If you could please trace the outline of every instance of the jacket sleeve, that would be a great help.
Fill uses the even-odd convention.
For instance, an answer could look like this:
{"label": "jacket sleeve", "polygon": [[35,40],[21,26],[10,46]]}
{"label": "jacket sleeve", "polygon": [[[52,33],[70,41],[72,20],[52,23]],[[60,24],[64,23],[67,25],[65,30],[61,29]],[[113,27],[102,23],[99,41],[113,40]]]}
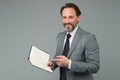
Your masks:
{"label": "jacket sleeve", "polygon": [[[58,53],[57,52],[59,52],[58,44],[59,46],[58,42],[61,34],[60,32],[57,36],[56,40],[56,53],[54,57],[52,58],[54,58],[58,55],[60,54]],[[58,66],[54,60],[53,62],[53,66],[54,64],[53,69],[54,71]]]}

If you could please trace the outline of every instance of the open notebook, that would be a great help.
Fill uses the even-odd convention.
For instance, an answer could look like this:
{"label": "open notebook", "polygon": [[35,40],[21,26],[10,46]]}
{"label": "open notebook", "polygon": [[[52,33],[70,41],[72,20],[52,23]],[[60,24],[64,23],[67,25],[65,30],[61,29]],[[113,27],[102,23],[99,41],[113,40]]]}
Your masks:
{"label": "open notebook", "polygon": [[30,53],[29,58],[28,58],[32,65],[44,70],[51,72],[53,72],[47,65],[47,63],[49,60],[50,55],[43,51],[34,46],[32,46]]}

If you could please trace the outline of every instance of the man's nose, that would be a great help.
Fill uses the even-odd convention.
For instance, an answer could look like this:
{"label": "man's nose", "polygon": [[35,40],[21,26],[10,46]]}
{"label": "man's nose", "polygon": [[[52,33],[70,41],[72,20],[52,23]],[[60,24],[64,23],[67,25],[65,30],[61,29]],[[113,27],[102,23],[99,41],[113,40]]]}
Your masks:
{"label": "man's nose", "polygon": [[70,23],[70,19],[68,17],[65,21],[65,23]]}

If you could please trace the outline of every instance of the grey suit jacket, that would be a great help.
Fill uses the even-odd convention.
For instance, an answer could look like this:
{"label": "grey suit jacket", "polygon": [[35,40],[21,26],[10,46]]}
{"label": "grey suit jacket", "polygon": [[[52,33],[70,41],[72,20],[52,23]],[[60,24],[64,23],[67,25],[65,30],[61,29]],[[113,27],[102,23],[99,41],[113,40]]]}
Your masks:
{"label": "grey suit jacket", "polygon": [[[71,45],[71,48],[70,49],[67,57],[72,60],[71,67],[71,69],[68,69],[67,67],[66,72],[67,72],[66,74],[67,80],[94,80],[92,74],[93,73],[94,73],[98,72],[99,68],[99,49],[97,41],[95,35],[87,32],[82,29],[79,27],[78,26],[78,30],[77,30]],[[65,38],[66,32],[62,32],[58,34],[57,39],[56,55],[54,56],[61,55],[62,55],[63,50],[64,38]],[[58,67],[57,66],[56,63],[53,64],[55,65],[54,68]]]}

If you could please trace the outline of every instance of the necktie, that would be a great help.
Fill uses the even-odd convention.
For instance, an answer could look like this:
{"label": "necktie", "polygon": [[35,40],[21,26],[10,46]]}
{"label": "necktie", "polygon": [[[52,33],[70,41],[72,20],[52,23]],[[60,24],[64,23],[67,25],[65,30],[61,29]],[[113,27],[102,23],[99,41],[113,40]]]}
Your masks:
{"label": "necktie", "polygon": [[[64,47],[63,55],[67,57],[69,50],[69,38],[72,36],[69,34],[67,34],[66,41]],[[66,80],[66,68],[62,67],[60,67],[60,80]]]}

